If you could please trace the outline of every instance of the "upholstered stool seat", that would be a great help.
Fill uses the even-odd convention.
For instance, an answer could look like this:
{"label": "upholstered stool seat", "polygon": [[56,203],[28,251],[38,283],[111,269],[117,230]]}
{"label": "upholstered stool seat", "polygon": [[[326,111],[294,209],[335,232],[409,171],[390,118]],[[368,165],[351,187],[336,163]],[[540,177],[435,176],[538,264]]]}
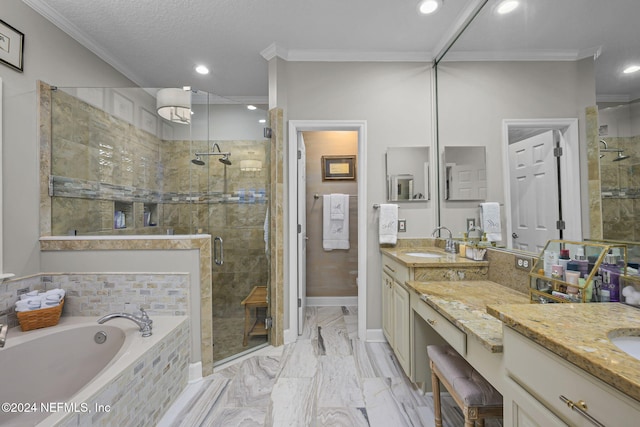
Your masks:
{"label": "upholstered stool seat", "polygon": [[484,426],[484,418],[502,417],[503,411],[503,399],[501,394],[484,378],[461,356],[450,346],[428,345],[427,350],[431,366],[435,420],[436,427],[442,427],[440,396],[440,382],[444,385],[463,412],[465,419],[465,427],[474,427],[476,420],[479,426]]}

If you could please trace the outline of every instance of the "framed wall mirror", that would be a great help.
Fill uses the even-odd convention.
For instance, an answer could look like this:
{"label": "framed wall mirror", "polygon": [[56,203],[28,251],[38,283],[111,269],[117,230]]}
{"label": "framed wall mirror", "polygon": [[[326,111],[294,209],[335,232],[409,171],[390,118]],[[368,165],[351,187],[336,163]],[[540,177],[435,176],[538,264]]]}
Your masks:
{"label": "framed wall mirror", "polygon": [[[501,213],[504,241],[500,243],[507,248],[518,248],[507,234],[507,221],[519,207],[505,185],[505,172],[510,166],[505,152],[510,137],[504,129],[504,120],[578,120],[578,150],[568,150],[563,137],[558,145],[563,154],[576,158],[579,166],[572,171],[562,171],[557,178],[572,183],[580,199],[568,209],[563,209],[561,221],[569,222],[581,220],[577,239],[609,239],[636,243],[640,241],[640,233],[635,225],[640,223],[640,212],[633,198],[640,187],[636,185],[640,164],[639,138],[640,130],[640,72],[623,72],[634,64],[640,68],[640,32],[633,19],[640,15],[640,2],[627,2],[615,8],[596,0],[568,0],[560,2],[551,0],[525,1],[511,13],[503,15],[497,13],[498,0],[488,0],[463,32],[436,62],[437,81],[438,149],[440,153],[459,141],[470,140],[486,148],[487,174],[487,200],[505,204]],[[466,219],[479,215],[476,204],[449,204],[445,190],[440,192],[440,217],[443,224],[455,232],[464,230]],[[523,250],[536,253],[537,247],[532,247]],[[536,203],[540,211],[544,211],[544,204]]]}
{"label": "framed wall mirror", "polygon": [[387,189],[387,201],[417,202],[429,200],[429,147],[388,147],[385,157]]}

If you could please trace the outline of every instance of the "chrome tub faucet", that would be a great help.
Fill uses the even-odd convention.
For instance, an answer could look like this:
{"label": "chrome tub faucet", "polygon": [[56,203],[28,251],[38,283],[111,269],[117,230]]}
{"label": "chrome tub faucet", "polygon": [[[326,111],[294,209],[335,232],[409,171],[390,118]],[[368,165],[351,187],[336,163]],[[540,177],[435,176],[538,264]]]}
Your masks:
{"label": "chrome tub faucet", "polygon": [[0,348],[4,347],[6,340],[8,329],[9,328],[8,324],[0,324]]}
{"label": "chrome tub faucet", "polygon": [[152,325],[153,321],[148,316],[144,309],[140,308],[141,315],[139,316],[127,313],[116,313],[108,314],[98,319],[98,323],[102,324],[110,320],[118,318],[124,318],[130,320],[138,325],[140,332],[142,332],[142,337],[148,337],[152,335]]}

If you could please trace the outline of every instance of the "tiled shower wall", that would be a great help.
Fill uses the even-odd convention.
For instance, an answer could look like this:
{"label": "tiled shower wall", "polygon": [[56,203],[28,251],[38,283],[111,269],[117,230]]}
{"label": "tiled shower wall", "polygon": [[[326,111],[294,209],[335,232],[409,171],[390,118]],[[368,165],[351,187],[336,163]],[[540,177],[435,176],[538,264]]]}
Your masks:
{"label": "tiled shower wall", "polygon": [[616,152],[601,153],[605,156],[600,159],[601,189],[602,198],[603,238],[608,239],[631,241],[640,241],[640,223],[637,219],[640,215],[640,135],[631,137],[604,137],[609,148],[618,148],[624,150],[623,154],[631,157],[620,161],[612,161],[618,157]]}
{"label": "tiled shower wall", "polygon": [[[237,140],[217,141],[163,140],[62,91],[54,91],[52,95],[52,170],[54,191],[51,226],[53,235],[81,234],[96,235],[145,234],[165,234],[170,228],[174,234],[204,233],[222,237],[224,244],[224,263],[220,266],[213,264],[213,286],[214,316],[242,315],[241,302],[255,285],[267,285],[269,273],[265,227],[269,196],[269,182],[270,151],[269,140]],[[125,229],[114,230],[115,200],[131,204],[133,214]],[[215,141],[223,152],[230,152],[232,165],[226,166],[219,162],[220,156],[203,156],[204,166],[192,165],[193,153],[211,151]],[[259,171],[242,171],[241,160],[260,160],[263,166]],[[145,227],[143,221],[145,206],[152,209],[152,227]]]}

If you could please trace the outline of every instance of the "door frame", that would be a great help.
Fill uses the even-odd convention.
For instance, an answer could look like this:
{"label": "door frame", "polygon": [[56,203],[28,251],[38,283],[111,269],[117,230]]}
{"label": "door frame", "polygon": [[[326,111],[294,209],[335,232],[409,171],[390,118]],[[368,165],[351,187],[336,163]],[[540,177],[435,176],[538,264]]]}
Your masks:
{"label": "door frame", "polygon": [[308,131],[356,131],[358,135],[357,183],[358,229],[358,276],[357,280],[358,296],[358,337],[363,340],[366,338],[367,279],[366,275],[367,265],[366,261],[367,243],[366,177],[366,120],[289,120],[288,128],[287,169],[288,195],[288,251],[289,330],[285,337],[285,343],[295,342],[298,336],[297,315],[297,278],[298,274],[297,259],[298,254],[297,239],[298,178],[297,167],[297,151],[298,133]]}
{"label": "door frame", "polygon": [[[567,224],[563,234],[565,240],[582,241],[582,211],[580,179],[574,179],[580,176],[580,158],[578,118],[562,118],[560,119],[503,119],[502,123],[503,137],[503,172],[506,225],[506,245],[508,249],[512,249],[512,241],[511,236],[513,231],[511,214],[510,179],[508,152],[509,138],[509,130],[513,128],[536,128],[560,131],[564,138],[565,143],[562,147],[564,151],[561,157],[561,173],[559,177],[561,189],[561,203],[563,215]],[[576,208],[580,214],[570,221],[566,221],[566,215],[571,212],[575,212]]]}

